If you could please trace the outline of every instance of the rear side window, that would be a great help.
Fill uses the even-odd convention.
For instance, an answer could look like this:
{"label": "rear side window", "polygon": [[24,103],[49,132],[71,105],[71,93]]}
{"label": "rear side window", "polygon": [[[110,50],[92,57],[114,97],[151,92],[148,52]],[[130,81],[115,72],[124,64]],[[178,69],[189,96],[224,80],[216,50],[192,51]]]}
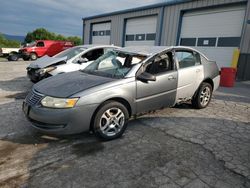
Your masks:
{"label": "rear side window", "polygon": [[177,51],[175,54],[175,55],[177,59],[179,64],[179,68],[185,68],[195,66],[197,62],[197,57],[192,53],[194,52],[184,51]]}
{"label": "rear side window", "polygon": [[44,42],[38,42],[36,46],[39,47],[44,47]]}

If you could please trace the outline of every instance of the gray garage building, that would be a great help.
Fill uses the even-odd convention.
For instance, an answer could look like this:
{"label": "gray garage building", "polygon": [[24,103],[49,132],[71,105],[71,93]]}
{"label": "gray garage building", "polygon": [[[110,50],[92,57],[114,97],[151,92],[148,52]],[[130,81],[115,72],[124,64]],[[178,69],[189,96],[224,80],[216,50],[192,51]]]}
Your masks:
{"label": "gray garage building", "polygon": [[238,63],[238,70],[237,77],[241,80],[250,80],[250,2],[247,0],[177,0],[136,8],[109,13],[83,18],[83,38],[84,44],[112,44],[120,46],[143,45],[164,45],[168,46],[175,45],[183,45],[193,47],[203,52],[211,59],[216,61],[220,67],[227,67],[231,65],[232,58],[234,50],[240,48],[240,57]]}

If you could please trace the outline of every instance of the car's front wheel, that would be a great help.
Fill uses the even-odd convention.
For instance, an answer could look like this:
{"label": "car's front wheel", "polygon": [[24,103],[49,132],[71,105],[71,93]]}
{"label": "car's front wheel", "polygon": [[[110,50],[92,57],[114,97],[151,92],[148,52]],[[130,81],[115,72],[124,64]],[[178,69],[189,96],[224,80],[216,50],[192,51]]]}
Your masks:
{"label": "car's front wheel", "polygon": [[211,101],[212,93],[212,87],[209,83],[203,82],[199,88],[196,94],[195,95],[192,100],[192,105],[196,108],[201,109],[207,107],[210,101]]}
{"label": "car's front wheel", "polygon": [[33,61],[37,59],[37,54],[35,53],[31,53],[30,55],[30,59]]}
{"label": "car's front wheel", "polygon": [[111,140],[120,137],[124,132],[127,126],[127,123],[129,118],[129,114],[127,108],[122,104],[118,102],[114,101],[107,101],[100,107],[96,114],[93,127],[94,129],[94,133],[99,137],[104,140]]}

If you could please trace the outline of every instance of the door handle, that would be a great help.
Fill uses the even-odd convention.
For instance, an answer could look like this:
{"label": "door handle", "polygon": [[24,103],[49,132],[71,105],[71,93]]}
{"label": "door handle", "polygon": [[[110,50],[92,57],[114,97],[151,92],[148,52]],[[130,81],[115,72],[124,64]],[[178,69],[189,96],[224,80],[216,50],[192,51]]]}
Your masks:
{"label": "door handle", "polygon": [[171,75],[171,76],[168,77],[168,80],[172,80],[177,79],[175,77]]}

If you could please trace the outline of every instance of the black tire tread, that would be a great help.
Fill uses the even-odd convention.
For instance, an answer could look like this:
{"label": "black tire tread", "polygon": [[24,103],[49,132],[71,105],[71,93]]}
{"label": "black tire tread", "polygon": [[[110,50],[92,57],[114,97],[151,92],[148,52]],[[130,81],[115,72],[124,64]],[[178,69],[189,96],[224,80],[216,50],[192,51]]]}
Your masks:
{"label": "black tire tread", "polygon": [[199,109],[206,108],[210,102],[211,100],[211,96],[209,102],[208,101],[207,105],[203,106],[201,105],[200,100],[200,94],[204,87],[205,88],[206,86],[210,87],[211,93],[212,96],[212,88],[211,84],[210,84],[206,82],[202,82],[196,93],[194,95],[191,102],[193,107],[197,109]]}

